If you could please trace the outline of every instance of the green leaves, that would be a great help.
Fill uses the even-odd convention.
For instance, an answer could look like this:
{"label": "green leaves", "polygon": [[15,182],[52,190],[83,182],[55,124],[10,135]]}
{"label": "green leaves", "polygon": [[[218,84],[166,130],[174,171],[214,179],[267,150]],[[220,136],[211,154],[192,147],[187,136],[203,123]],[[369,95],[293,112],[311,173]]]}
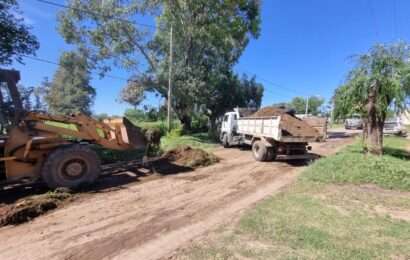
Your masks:
{"label": "green leaves", "polygon": [[[309,102],[308,113],[310,114],[317,115],[320,113],[320,109],[321,107],[324,103],[325,102],[323,98],[315,96],[311,96],[310,98],[309,96]],[[295,109],[297,114],[304,114],[306,111],[306,98],[302,97],[297,97],[293,98],[289,105],[291,108]]]}
{"label": "green leaves", "polygon": [[39,44],[35,36],[28,31],[32,28],[26,24],[25,25],[24,19],[21,15],[21,13],[18,9],[18,5],[16,0],[2,0],[0,3],[0,64],[5,65],[9,65],[15,60],[21,63],[24,55],[29,55],[34,54],[39,47]]}
{"label": "green leaves", "polygon": [[344,118],[352,114],[357,113],[366,116],[367,111],[366,106],[369,99],[369,93],[372,88],[377,88],[376,108],[377,115],[381,117],[385,116],[389,108],[393,107],[396,112],[404,111],[406,104],[406,100],[410,94],[410,62],[409,64],[410,53],[409,44],[402,42],[390,45],[376,45],[367,54],[359,56],[356,67],[349,73],[346,83],[337,89],[334,96],[336,118]]}
{"label": "green leaves", "polygon": [[86,58],[78,52],[64,52],[60,59],[60,65],[51,82],[46,83],[47,94],[45,98],[51,113],[58,114],[82,113],[91,114],[91,107],[95,93],[95,89],[90,84],[89,66]]}
{"label": "green leaves", "polygon": [[[86,51],[89,64],[93,64],[93,69],[106,69],[107,64],[119,66],[134,72],[134,78],[138,78],[138,83],[128,85],[121,94],[124,100],[134,105],[139,103],[144,91],[154,91],[166,97],[167,89],[170,49],[170,28],[173,27],[173,62],[172,66],[173,108],[180,119],[190,117],[196,104],[202,104],[207,110],[214,109],[214,100],[224,100],[227,96],[224,86],[229,85],[224,82],[234,77],[232,70],[251,38],[260,36],[260,4],[258,0],[231,0],[227,1],[211,0],[185,0],[165,1],[139,0],[117,1],[81,0],[69,0],[70,9],[65,9],[60,15],[60,32],[67,42],[74,44]],[[136,22],[142,15],[155,15],[157,23],[155,34],[151,32],[152,28],[148,28]],[[138,67],[142,59],[146,62],[145,71],[141,73]],[[219,110],[213,114],[221,113]]]}

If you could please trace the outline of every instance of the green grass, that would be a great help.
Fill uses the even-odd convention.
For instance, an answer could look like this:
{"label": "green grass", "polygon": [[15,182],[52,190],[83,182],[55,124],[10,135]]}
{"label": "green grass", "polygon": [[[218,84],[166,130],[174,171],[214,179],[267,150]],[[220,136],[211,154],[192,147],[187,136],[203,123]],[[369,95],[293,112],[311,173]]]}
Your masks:
{"label": "green grass", "polygon": [[242,218],[239,224],[238,235],[245,234],[272,246],[271,255],[285,251],[287,256],[295,258],[330,259],[386,259],[395,255],[404,256],[410,256],[410,223],[396,220],[383,216],[375,216],[359,208],[351,209],[343,209],[343,207],[334,207],[333,201],[316,197],[312,194],[299,192],[297,189],[292,192],[266,200],[255,209]]}
{"label": "green grass", "polygon": [[165,135],[167,131],[167,125],[165,121],[157,121],[153,122],[136,122],[135,124],[140,127],[144,129],[154,128],[159,129],[162,135]]}
{"label": "green grass", "polygon": [[[391,201],[379,195],[373,195],[376,202],[368,200],[367,195],[361,191],[350,188],[327,188],[325,184],[317,184],[312,188],[308,183],[300,182],[283,193],[267,199],[248,212],[232,227],[223,227],[203,241],[194,244],[188,251],[176,259],[338,259],[388,259],[396,257],[396,259],[408,259],[410,255],[410,222],[394,219],[386,215],[378,214],[371,210],[375,205],[381,205],[389,206]],[[404,197],[393,204],[396,210],[400,205],[402,210],[410,211],[410,206]]]}
{"label": "green grass", "polygon": [[370,183],[375,184],[383,188],[405,190],[410,191],[410,153],[404,149],[409,145],[408,140],[397,137],[387,137],[385,140],[384,155],[381,157],[369,155],[367,156],[362,153],[361,146],[359,142],[346,148],[337,154],[323,160],[319,160],[306,171],[302,178],[306,180],[327,183],[351,183],[355,184]]}
{"label": "green grass", "polygon": [[[207,238],[193,244],[187,251],[175,258],[180,259],[410,259],[410,219],[397,217],[394,212],[410,213],[409,193],[399,190],[408,190],[408,174],[410,168],[408,153],[403,150],[410,144],[404,139],[389,137],[386,141],[386,154],[382,158],[366,157],[360,153],[360,145],[356,144],[346,148],[337,154],[320,160],[307,168],[297,182],[280,194],[268,198],[244,214],[237,223],[224,226],[208,235]],[[358,183],[372,183],[379,186],[359,186]],[[379,187],[391,188],[396,190],[383,189]]]}
{"label": "green grass", "polygon": [[340,128],[344,129],[344,124],[342,123],[332,123],[334,124],[330,124],[329,127],[331,129],[340,129]]}
{"label": "green grass", "polygon": [[163,137],[162,136],[161,143],[161,148],[163,151],[167,151],[171,149],[173,149],[180,145],[186,145],[190,146],[194,148],[200,148],[206,150],[216,147],[217,144],[209,138],[207,133],[196,133],[198,134],[184,135],[180,136],[176,134],[177,135],[170,134]]}

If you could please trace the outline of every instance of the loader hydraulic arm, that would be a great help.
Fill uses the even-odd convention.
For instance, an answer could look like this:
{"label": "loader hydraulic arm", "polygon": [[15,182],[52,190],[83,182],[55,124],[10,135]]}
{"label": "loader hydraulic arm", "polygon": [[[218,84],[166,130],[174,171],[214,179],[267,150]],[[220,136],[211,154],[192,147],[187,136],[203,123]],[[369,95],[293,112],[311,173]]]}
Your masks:
{"label": "loader hydraulic arm", "polygon": [[97,144],[109,149],[122,150],[144,147],[145,145],[145,141],[144,136],[140,129],[136,127],[130,122],[126,118],[106,120],[104,122],[100,122],[88,116],[81,114],[75,114],[68,116],[50,115],[45,113],[35,112],[29,112],[23,119],[21,123],[30,129],[42,132],[53,134],[60,136],[67,136]]}

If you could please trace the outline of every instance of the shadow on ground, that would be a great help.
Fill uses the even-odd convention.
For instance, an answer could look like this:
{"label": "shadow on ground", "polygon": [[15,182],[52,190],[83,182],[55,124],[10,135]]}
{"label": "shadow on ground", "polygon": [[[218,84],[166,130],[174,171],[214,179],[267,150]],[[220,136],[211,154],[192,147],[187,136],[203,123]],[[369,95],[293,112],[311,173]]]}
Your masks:
{"label": "shadow on ground", "polygon": [[403,149],[399,149],[390,147],[384,147],[383,150],[384,155],[387,155],[398,158],[399,159],[406,160],[410,160],[410,152]]}
{"label": "shadow on ground", "polygon": [[[188,172],[193,170],[193,168],[177,165],[164,159],[160,159],[156,161],[142,166],[129,165],[125,161],[122,167],[118,167],[108,170],[103,169],[103,173],[99,179],[93,184],[89,186],[79,188],[73,191],[74,194],[81,195],[81,193],[95,193],[108,192],[116,190],[126,189],[125,185],[136,182],[141,182],[143,178],[145,180],[160,178],[164,176]],[[7,205],[15,203],[21,199],[36,195],[43,194],[51,190],[42,182],[36,182],[38,183],[19,185],[21,186],[7,187],[6,189],[0,190],[0,206],[5,204]]]}

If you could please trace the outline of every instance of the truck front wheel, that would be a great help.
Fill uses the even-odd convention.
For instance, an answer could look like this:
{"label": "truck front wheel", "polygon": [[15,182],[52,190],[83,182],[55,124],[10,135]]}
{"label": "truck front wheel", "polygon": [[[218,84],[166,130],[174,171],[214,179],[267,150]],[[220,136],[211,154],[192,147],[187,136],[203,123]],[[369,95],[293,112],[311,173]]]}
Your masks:
{"label": "truck front wheel", "polygon": [[268,156],[268,150],[265,144],[261,141],[255,141],[252,145],[252,150],[253,156],[256,161],[266,161]]}
{"label": "truck front wheel", "polygon": [[222,138],[222,143],[224,148],[228,148],[230,147],[229,138],[228,140],[228,135],[225,133]]}

